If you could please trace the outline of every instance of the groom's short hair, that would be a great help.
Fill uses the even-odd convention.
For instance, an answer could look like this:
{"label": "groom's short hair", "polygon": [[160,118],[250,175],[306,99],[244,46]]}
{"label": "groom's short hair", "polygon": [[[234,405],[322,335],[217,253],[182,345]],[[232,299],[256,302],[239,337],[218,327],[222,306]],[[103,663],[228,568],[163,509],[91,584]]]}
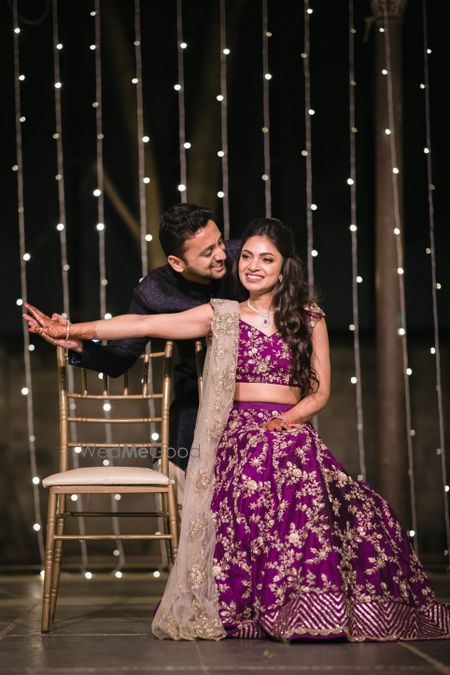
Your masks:
{"label": "groom's short hair", "polygon": [[159,232],[159,239],[163,250],[166,256],[173,255],[182,258],[185,241],[196,233],[200,229],[205,226],[209,220],[214,220],[214,215],[211,210],[191,203],[180,203],[172,206],[162,214]]}

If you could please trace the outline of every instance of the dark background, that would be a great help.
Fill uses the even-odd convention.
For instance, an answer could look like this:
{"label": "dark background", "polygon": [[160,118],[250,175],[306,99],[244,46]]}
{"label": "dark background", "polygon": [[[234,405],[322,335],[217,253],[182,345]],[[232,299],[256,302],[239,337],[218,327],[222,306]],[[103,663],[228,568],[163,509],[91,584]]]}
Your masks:
{"label": "dark background", "polygon": [[[321,435],[353,476],[358,474],[353,356],[351,253],[350,223],[348,81],[348,1],[314,1],[311,28],[312,146],[314,219],[315,272],[331,335],[334,394],[320,418]],[[434,344],[429,246],[424,93],[422,2],[409,0],[404,17],[403,74],[403,167],[406,307],[410,363],[415,374],[410,379],[414,437],[420,552],[441,564],[446,560],[441,467],[435,389],[435,362],[428,349]],[[0,343],[0,449],[3,484],[0,494],[0,546],[5,564],[38,564],[39,554],[32,525],[35,519],[26,423],[26,399],[19,394],[24,382],[21,312],[15,301],[21,296],[17,200],[14,97],[13,28],[10,1],[0,0],[0,195],[1,304]],[[62,0],[58,3],[61,61],[64,164],[71,320],[99,317],[99,283],[96,185],[95,73],[93,2]],[[29,301],[48,311],[62,310],[62,292],[56,158],[51,4],[43,0],[20,0],[20,61],[26,79],[21,85],[25,219]],[[104,169],[112,190],[105,192],[107,310],[113,314],[126,312],[133,289],[141,275],[139,222],[136,105],[134,46],[134,1],[101,0]],[[273,213],[293,228],[302,258],[306,252],[305,160],[300,154],[304,147],[303,2],[269,0],[270,127]],[[227,0],[228,64],[228,112],[231,236],[237,238],[248,221],[264,214],[261,4],[258,0]],[[141,0],[145,132],[152,140],[146,147],[148,224],[154,239],[148,246],[150,269],[164,262],[157,240],[160,212],[180,200],[179,181],[177,66],[176,1]],[[359,285],[365,436],[369,482],[378,487],[376,396],[374,211],[374,88],[374,28],[365,30],[371,12],[369,0],[355,0],[357,197],[359,266],[364,283]],[[193,145],[187,152],[188,200],[212,207],[222,225],[222,201],[215,195],[221,188],[220,132],[219,27],[219,0],[184,0],[186,137]],[[449,138],[448,109],[444,101],[448,80],[448,34],[442,14],[445,3],[426,2],[428,17],[433,177],[437,267],[442,290],[438,292],[445,420],[449,410],[449,331],[450,327]],[[38,472],[42,477],[56,469],[58,411],[53,348],[38,339],[31,355]],[[46,491],[40,488],[41,515],[45,513]],[[123,217],[114,204],[119,200],[129,217]]]}
{"label": "dark background", "polygon": [[[351,321],[350,190],[346,183],[349,172],[348,95],[348,4],[342,0],[312,2],[311,31],[312,132],[313,200],[320,206],[314,215],[315,271],[332,331],[345,331]],[[72,319],[98,316],[98,244],[95,187],[95,80],[94,53],[88,47],[94,40],[93,2],[59,2],[60,27],[64,157]],[[62,307],[57,200],[55,127],[51,14],[45,1],[19,1],[19,12],[33,25],[21,22],[20,48],[21,70],[27,77],[21,85],[22,98],[25,195],[26,247],[33,257],[27,265],[30,301],[51,311]],[[272,211],[294,229],[302,257],[306,252],[305,193],[303,62],[303,3],[269,1],[269,39],[272,188]],[[261,3],[257,1],[227,0],[229,140],[231,236],[237,238],[248,221],[264,213],[262,109]],[[152,138],[146,149],[147,174],[153,181],[147,188],[150,232],[157,233],[160,211],[179,200],[178,121],[177,67],[176,2],[141,2],[145,132]],[[208,0],[184,2],[186,136],[193,146],[187,151],[188,199],[213,207],[221,224],[221,161],[215,154],[220,147],[219,58],[219,2]],[[410,330],[428,330],[431,324],[430,257],[424,253],[428,242],[424,99],[419,83],[423,81],[422,2],[409,0],[404,18],[404,167],[407,315]],[[106,0],[102,4],[102,48],[104,168],[118,195],[137,221],[139,217],[134,73],[134,2]],[[365,19],[371,15],[369,1],[355,1],[358,238],[362,329],[371,332],[374,328],[374,265],[373,30],[365,41]],[[21,333],[20,314],[14,300],[20,296],[16,187],[15,152],[13,50],[12,20],[9,2],[0,3],[1,151],[1,285],[3,292],[1,336],[13,336]],[[449,228],[448,112],[442,98],[447,82],[447,44],[442,23],[441,3],[428,3],[430,57],[433,169],[438,272],[442,287],[439,309],[442,329],[449,329],[448,274]],[[139,242],[106,196],[106,222],[107,306],[112,314],[124,311],[140,274]],[[163,262],[155,239],[148,245],[151,266]]]}

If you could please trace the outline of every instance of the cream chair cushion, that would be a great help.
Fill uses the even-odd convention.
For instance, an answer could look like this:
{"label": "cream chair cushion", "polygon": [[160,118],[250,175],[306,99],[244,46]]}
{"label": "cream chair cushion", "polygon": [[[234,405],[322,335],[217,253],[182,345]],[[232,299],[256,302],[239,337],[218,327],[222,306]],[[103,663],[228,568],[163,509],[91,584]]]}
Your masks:
{"label": "cream chair cushion", "polygon": [[124,467],[116,466],[106,467],[103,466],[99,467],[87,467],[74,469],[63,472],[53,474],[45,478],[42,483],[44,487],[72,485],[125,485],[129,484],[136,485],[169,485],[169,479],[165,474],[149,468],[141,467]]}

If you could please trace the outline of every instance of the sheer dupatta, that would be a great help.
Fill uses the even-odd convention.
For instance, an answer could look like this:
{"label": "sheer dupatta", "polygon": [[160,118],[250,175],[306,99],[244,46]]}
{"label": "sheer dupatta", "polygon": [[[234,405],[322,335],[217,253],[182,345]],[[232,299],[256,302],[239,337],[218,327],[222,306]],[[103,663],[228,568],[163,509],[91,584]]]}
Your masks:
{"label": "sheer dupatta", "polygon": [[214,469],[217,446],[227,421],[233,403],[235,384],[239,322],[239,305],[236,301],[222,300],[211,300],[214,313],[212,325],[212,338],[209,342],[203,375],[203,393],[199,408],[193,442],[196,452],[191,453],[187,471],[179,547],[175,563],[168,580],[163,596],[152,623],[152,631],[159,639],[211,639],[218,640],[226,636],[219,616],[216,585],[213,570],[213,556],[216,540],[215,528],[210,508],[214,484]]}

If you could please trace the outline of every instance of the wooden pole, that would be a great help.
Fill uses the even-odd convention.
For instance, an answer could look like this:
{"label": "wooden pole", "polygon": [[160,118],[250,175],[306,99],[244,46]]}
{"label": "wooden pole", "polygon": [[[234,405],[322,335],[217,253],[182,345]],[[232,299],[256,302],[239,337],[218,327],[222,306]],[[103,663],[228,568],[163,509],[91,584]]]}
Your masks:
{"label": "wooden pole", "polygon": [[[406,526],[410,521],[407,450],[405,404],[402,346],[399,330],[401,323],[400,292],[398,275],[397,240],[403,233],[402,180],[402,19],[407,0],[372,0],[371,4],[374,17],[375,36],[375,114],[376,178],[376,295],[378,418],[378,439],[380,492],[390,502],[399,518]],[[397,176],[393,176],[394,165],[400,170]],[[400,229],[401,235],[394,234],[395,227]],[[383,75],[383,70],[390,71]]]}

